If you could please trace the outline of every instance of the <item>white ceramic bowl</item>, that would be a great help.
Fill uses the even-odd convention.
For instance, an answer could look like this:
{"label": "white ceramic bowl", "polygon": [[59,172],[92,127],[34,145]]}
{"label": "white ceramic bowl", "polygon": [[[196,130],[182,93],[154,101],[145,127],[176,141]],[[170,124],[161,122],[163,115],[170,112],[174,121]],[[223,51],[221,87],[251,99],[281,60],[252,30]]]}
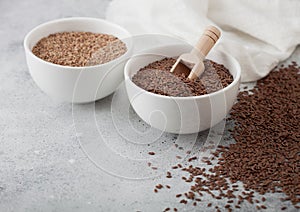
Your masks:
{"label": "white ceramic bowl", "polygon": [[191,47],[187,45],[173,45],[171,46],[165,46],[149,50],[143,54],[134,56],[126,63],[124,72],[126,88],[131,105],[138,115],[147,123],[153,127],[168,132],[185,134],[194,133],[208,129],[224,119],[236,100],[239,88],[241,71],[239,64],[234,58],[222,52],[212,50],[207,58],[222,64],[228,68],[234,79],[232,83],[226,87],[216,92],[201,96],[183,97],[172,97],[160,95],[148,92],[134,84],[131,80],[133,75],[141,68],[151,63],[164,57],[160,55],[171,57],[177,56],[183,53],[191,51]]}
{"label": "white ceramic bowl", "polygon": [[[76,18],[68,18],[51,21],[38,26],[29,32],[24,39],[24,45],[26,56],[26,58],[30,73],[37,85],[46,93],[56,100],[79,103],[91,102],[105,97],[114,92],[123,79],[123,72],[124,66],[127,60],[131,55],[132,49],[132,43],[131,36],[128,31],[117,25],[101,19],[81,17]],[[36,43],[42,38],[57,32],[63,32],[65,31],[84,31],[96,33],[102,33],[111,34],[122,40],[127,45],[127,52],[123,55],[116,59],[107,63],[94,66],[82,67],[73,67],[57,65],[43,60],[34,55],[31,50]]]}

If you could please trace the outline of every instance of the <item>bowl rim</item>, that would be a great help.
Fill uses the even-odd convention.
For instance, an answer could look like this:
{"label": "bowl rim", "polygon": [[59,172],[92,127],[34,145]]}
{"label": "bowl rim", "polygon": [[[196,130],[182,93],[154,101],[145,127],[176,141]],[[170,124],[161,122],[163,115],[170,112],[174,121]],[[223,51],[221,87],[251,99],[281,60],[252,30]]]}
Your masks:
{"label": "bowl rim", "polygon": [[[117,60],[120,60],[125,57],[129,55],[132,50],[133,46],[133,43],[132,36],[129,32],[129,31],[119,25],[100,18],[86,17],[68,17],[66,18],[62,18],[49,21],[38,25],[29,31],[26,35],[24,39],[23,44],[25,51],[26,52],[32,57],[37,60],[48,65],[58,68],[69,69],[78,70],[87,69],[91,69],[108,66],[110,65]],[[108,24],[118,29],[128,35],[129,42],[127,43],[124,42],[127,48],[127,51],[122,55],[108,62],[91,66],[67,66],[61,65],[46,61],[36,56],[29,47],[28,39],[39,29],[48,25],[50,25],[62,22],[75,21],[83,21],[83,20],[95,22]]]}
{"label": "bowl rim", "polygon": [[[125,83],[130,83],[130,85],[149,95],[157,98],[177,100],[195,100],[213,97],[229,90],[233,87],[240,81],[241,77],[241,67],[239,63],[234,57],[227,53],[221,50],[211,50],[217,52],[218,52],[223,54],[231,60],[237,68],[237,71],[236,76],[232,82],[227,86],[226,87],[214,92],[207,94],[196,96],[179,97],[173,96],[168,96],[156,94],[148,91],[136,85],[132,80],[129,75],[129,69],[134,58],[134,57],[141,56],[150,55],[154,55],[158,56],[158,54],[150,53],[145,53],[137,54],[135,55],[126,62],[124,69],[124,73]],[[180,44],[178,45],[174,44],[176,45],[172,45],[162,46],[165,48],[172,46],[188,46],[185,44]],[[157,47],[150,50],[156,50],[161,48],[163,47]]]}

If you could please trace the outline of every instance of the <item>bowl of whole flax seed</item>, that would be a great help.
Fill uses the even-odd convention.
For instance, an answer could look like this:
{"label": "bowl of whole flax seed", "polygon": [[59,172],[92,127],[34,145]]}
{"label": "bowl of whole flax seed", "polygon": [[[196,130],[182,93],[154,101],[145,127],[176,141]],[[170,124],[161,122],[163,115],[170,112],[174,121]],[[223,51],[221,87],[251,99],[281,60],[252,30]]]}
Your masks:
{"label": "bowl of whole flax seed", "polygon": [[40,25],[28,33],[24,40],[24,45],[27,63],[31,75],[36,84],[46,93],[56,100],[77,103],[82,103],[95,101],[105,97],[114,92],[123,79],[123,72],[124,66],[132,51],[132,43],[131,36],[128,31],[117,25],[101,19],[81,17],[54,20]]}
{"label": "bowl of whole flax seed", "polygon": [[175,45],[165,46],[148,50],[139,55],[135,55],[126,63],[124,71],[126,89],[131,105],[138,115],[147,123],[153,127],[168,132],[185,134],[194,133],[205,130],[215,125],[224,119],[236,100],[239,88],[241,71],[239,64],[233,57],[223,52],[215,50],[211,51],[204,62],[205,70],[203,74],[198,78],[194,80],[190,80],[181,75],[171,73],[170,70],[179,55],[185,52],[189,52],[192,47],[188,45]]}

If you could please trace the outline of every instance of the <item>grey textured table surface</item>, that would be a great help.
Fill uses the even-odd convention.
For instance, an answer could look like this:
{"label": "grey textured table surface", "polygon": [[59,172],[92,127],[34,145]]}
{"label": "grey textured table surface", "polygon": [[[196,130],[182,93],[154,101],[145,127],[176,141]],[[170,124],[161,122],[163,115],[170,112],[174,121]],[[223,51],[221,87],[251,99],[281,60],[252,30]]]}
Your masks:
{"label": "grey textured table surface", "polygon": [[[135,136],[126,134],[127,124],[121,117],[116,122],[120,128],[119,134],[124,134],[130,138],[144,141],[145,145],[135,145],[131,143],[132,148],[128,149],[128,143],[121,142],[114,130],[110,131],[110,105],[116,95],[104,99],[95,104],[76,106],[72,110],[78,122],[74,124],[71,104],[59,103],[52,100],[39,89],[30,77],[25,61],[22,43],[25,34],[35,26],[46,21],[58,18],[74,16],[87,16],[103,18],[109,1],[103,0],[85,1],[81,0],[47,1],[30,0],[26,1],[10,0],[0,0],[0,67],[0,97],[1,101],[0,112],[0,211],[139,211],[161,211],[166,207],[176,207],[182,211],[207,211],[205,207],[200,206],[196,208],[190,205],[180,205],[174,195],[178,192],[184,192],[189,186],[181,182],[178,175],[174,174],[174,179],[167,181],[164,176],[153,177],[149,175],[149,179],[132,180],[124,178],[135,172],[119,166],[116,160],[113,164],[104,160],[101,168],[101,151],[98,159],[93,156],[89,159],[84,150],[84,144],[80,142],[80,137],[84,137],[85,127],[90,129],[87,113],[96,110],[102,132],[108,143],[115,150],[115,154],[110,156],[109,160],[114,160],[117,154],[148,160],[147,152],[153,148],[158,154],[175,142],[180,142],[194,139],[195,135],[177,138],[174,142],[174,135],[164,134],[160,135],[157,131],[153,130],[145,136]],[[129,114],[131,123],[139,131],[144,132],[149,127],[143,124],[131,110]],[[170,184],[173,188],[169,191],[165,190],[157,194],[152,193],[154,185],[161,182]],[[280,204],[277,197],[269,196],[267,204],[269,211],[276,211]],[[199,135],[194,150],[197,154],[197,145],[204,145],[203,141],[209,136],[217,136],[207,131]],[[254,211],[254,206],[244,204],[242,211]],[[155,143],[147,145],[147,139],[153,140],[158,134],[160,136]],[[299,48],[293,55],[293,60],[300,60]],[[190,144],[186,142],[183,149],[188,149]],[[97,157],[97,148],[91,153]],[[207,204],[210,199],[204,199],[203,205]],[[134,168],[135,163],[131,163],[129,167]],[[135,171],[147,174],[140,169]],[[293,207],[289,207],[289,211],[294,211]],[[119,92],[121,99],[125,96]],[[221,202],[216,204],[225,204]]]}

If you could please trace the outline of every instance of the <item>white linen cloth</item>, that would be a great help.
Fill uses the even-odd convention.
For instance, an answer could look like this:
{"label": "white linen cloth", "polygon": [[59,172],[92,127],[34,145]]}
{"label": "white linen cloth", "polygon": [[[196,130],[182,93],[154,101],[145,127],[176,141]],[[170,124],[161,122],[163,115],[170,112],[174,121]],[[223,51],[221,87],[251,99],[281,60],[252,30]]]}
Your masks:
{"label": "white linen cloth", "polygon": [[133,35],[137,35],[147,33],[158,33],[176,36],[185,40],[192,45],[195,44],[206,26],[212,24],[218,26],[222,31],[222,36],[216,48],[218,48],[231,54],[239,61],[242,69],[242,82],[255,81],[265,76],[281,61],[289,57],[295,48],[300,42],[300,0],[262,0],[258,1],[248,0],[154,0],[113,0],[109,5],[106,16],[107,20],[117,23],[129,30]]}

